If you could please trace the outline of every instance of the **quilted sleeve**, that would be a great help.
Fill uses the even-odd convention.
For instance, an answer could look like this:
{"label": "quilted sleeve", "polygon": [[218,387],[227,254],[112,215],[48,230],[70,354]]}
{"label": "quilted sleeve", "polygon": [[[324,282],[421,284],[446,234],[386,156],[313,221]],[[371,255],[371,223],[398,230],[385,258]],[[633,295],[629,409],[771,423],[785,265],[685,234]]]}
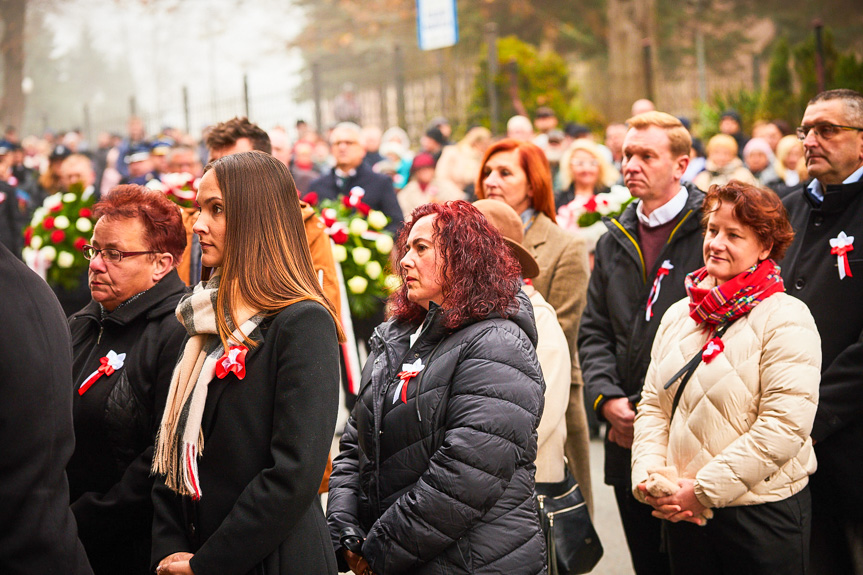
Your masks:
{"label": "quilted sleeve", "polygon": [[814,320],[804,303],[786,296],[767,318],[759,334],[762,344],[760,359],[760,398],[756,420],[749,430],[729,445],[698,472],[695,487],[696,495],[703,504],[709,502],[711,507],[724,507],[747,492],[781,468],[787,462],[796,456],[810,435],[817,407],[820,378],[821,350],[820,338]]}
{"label": "quilted sleeve", "polygon": [[666,466],[667,457],[670,407],[670,398],[665,410],[660,397],[669,394],[663,389],[664,383],[661,379],[659,365],[664,355],[664,351],[670,343],[669,336],[677,330],[670,329],[670,325],[676,325],[680,312],[680,304],[675,304],[663,317],[652,346],[650,364],[646,375],[641,397],[636,409],[637,413],[634,425],[634,438],[632,448],[632,460],[631,477],[633,494],[639,501],[646,503],[644,496],[637,488],[638,484],[646,481],[649,469]]}

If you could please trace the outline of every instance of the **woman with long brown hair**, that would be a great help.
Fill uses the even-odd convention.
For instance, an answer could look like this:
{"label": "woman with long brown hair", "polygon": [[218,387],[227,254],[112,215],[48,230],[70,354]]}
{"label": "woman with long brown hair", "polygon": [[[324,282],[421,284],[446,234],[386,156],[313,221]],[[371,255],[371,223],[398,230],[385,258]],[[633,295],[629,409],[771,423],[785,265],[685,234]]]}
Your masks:
{"label": "woman with long brown hair", "polygon": [[314,275],[295,186],[286,168],[270,155],[255,151],[225,156],[207,168],[196,197],[201,213],[194,227],[202,246],[202,264],[215,269],[213,276],[180,301],[176,313],[189,335],[176,365],[156,445],[153,468],[158,476],[153,493],[155,512],[152,560],[158,573],[243,574],[258,570],[268,573],[336,573],[336,566],[317,492],[334,432],[338,399],[338,342],[342,337],[334,311]]}

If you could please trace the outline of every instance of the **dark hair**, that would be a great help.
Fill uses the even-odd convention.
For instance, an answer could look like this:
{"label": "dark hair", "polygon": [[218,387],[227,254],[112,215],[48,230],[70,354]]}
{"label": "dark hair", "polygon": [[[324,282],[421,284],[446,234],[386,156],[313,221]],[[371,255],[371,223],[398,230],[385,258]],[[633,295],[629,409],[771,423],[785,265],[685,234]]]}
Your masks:
{"label": "dark hair", "polygon": [[94,206],[94,217],[111,220],[121,218],[132,218],[140,220],[145,230],[145,241],[149,249],[162,253],[169,253],[173,256],[175,267],[179,264],[187,242],[185,229],[183,225],[179,207],[160,192],[150,190],[140,185],[127,184],[114,187]]}
{"label": "dark hair", "polygon": [[537,211],[543,213],[556,223],[556,214],[550,167],[545,154],[541,148],[530,142],[520,141],[513,139],[504,139],[491,145],[486,152],[482,161],[476,185],[476,194],[478,199],[486,199],[484,186],[485,172],[486,165],[491,157],[501,152],[518,151],[521,169],[525,172],[528,186],[533,190],[532,207]]}
{"label": "dark hair", "polygon": [[[439,204],[429,203],[417,207],[398,235],[393,257],[393,265],[404,282],[406,271],[398,264],[408,251],[407,242],[411,229],[422,217],[436,215],[433,225],[435,247],[438,257],[442,258],[444,325],[453,330],[468,321],[485,319],[494,311],[506,318],[514,312],[515,296],[520,288],[520,265],[496,228],[489,224],[480,211],[467,202],[459,200]],[[389,299],[391,315],[401,321],[418,324],[425,318],[426,310],[407,299],[407,285],[402,285]]]}
{"label": "dark hair", "polygon": [[794,238],[794,232],[790,223],[784,206],[775,192],[731,179],[725,186],[712,185],[708,191],[703,203],[702,225],[706,227],[710,214],[719,209],[721,203],[731,204],[733,217],[754,232],[759,241],[765,248],[771,246],[769,257],[777,261],[783,258],[786,250]]}
{"label": "dark hair", "polygon": [[230,120],[220,123],[210,128],[205,139],[207,148],[211,150],[219,150],[234,146],[239,139],[244,138],[249,139],[253,149],[267,153],[272,153],[272,148],[269,136],[265,131],[255,124],[251,123],[246,117],[236,117]]}

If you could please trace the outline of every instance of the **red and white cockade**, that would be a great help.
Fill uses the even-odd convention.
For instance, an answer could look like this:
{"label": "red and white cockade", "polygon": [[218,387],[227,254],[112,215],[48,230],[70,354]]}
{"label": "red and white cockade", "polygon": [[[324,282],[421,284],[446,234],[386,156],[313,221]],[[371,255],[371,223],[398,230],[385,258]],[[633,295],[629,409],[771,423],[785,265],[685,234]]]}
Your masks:
{"label": "red and white cockade", "polygon": [[847,236],[844,231],[841,231],[836,238],[830,239],[831,253],[837,256],[837,262],[839,277],[841,281],[847,277],[853,277],[849,263],[847,253],[854,250],[853,244],[854,242],[854,236]]}
{"label": "red and white cockade", "polygon": [[714,358],[724,351],[724,344],[720,337],[714,337],[706,343],[703,349],[702,358],[705,364],[709,364]]}
{"label": "red and white cockade", "polygon": [[123,367],[126,353],[118,354],[111,349],[106,356],[100,358],[100,367],[89,376],[85,380],[80,386],[78,391],[79,395],[83,395],[100,377],[104,376],[109,377],[116,371]]}
{"label": "red and white cockade", "polygon": [[406,403],[407,397],[407,390],[409,381],[420,373],[425,367],[422,363],[422,359],[417,359],[414,363],[410,364],[406,363],[402,365],[402,371],[397,374],[397,377],[401,380],[394,394],[392,403],[395,404],[399,397],[403,403]]}
{"label": "red and white cockade", "polygon": [[230,346],[228,351],[217,361],[216,368],[216,376],[220,379],[224,379],[230,373],[234,373],[238,379],[242,380],[245,376],[245,358],[248,351],[248,347],[240,345],[241,346]]}
{"label": "red and white cockade", "polygon": [[653,307],[659,296],[662,279],[669,274],[674,267],[669,260],[665,260],[660,267],[655,278],[647,301],[645,319],[649,322],[653,316]]}

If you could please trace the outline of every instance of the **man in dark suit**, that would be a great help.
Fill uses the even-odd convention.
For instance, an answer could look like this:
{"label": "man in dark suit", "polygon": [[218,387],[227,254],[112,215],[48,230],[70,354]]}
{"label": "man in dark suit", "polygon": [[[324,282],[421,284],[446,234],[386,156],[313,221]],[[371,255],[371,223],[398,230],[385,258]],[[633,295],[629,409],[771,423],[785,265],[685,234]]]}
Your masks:
{"label": "man in dark suit", "polygon": [[93,575],[84,550],[77,536],[77,526],[69,506],[69,491],[65,468],[74,448],[71,386],[72,368],[69,330],[62,309],[48,285],[30,270],[5,247],[0,245],[0,322],[0,391],[4,395],[0,407],[0,441],[3,445],[3,456],[0,460],[0,552],[0,572],[5,575],[42,574]]}
{"label": "man in dark suit", "polygon": [[363,191],[361,201],[373,209],[383,212],[391,221],[387,229],[396,232],[404,219],[395,193],[392,180],[387,176],[375,173],[369,166],[363,163],[366,152],[361,143],[362,131],[358,125],[346,121],[335,126],[330,137],[330,143],[337,166],[330,172],[311,183],[310,190],[317,193],[319,199],[337,199],[341,196],[349,194],[358,187]]}

